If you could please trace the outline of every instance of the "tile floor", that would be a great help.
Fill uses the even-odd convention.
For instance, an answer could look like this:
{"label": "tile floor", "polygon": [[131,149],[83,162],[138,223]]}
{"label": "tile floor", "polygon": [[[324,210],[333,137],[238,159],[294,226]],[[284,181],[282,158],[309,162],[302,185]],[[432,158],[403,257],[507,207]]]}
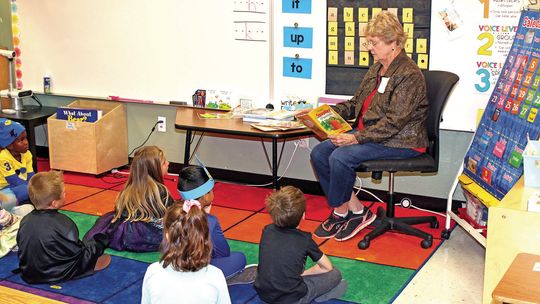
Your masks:
{"label": "tile floor", "polygon": [[428,303],[435,303],[439,304],[450,303],[465,303],[469,304],[482,303],[482,297],[484,270],[485,254],[485,248],[478,243],[459,226],[452,231],[450,238],[437,250],[433,256],[416,275],[396,299],[393,304]]}

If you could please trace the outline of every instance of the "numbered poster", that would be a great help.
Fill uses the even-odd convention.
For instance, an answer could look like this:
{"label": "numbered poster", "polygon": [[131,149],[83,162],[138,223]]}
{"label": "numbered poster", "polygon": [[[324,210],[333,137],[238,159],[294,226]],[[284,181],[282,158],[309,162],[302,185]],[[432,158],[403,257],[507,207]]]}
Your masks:
{"label": "numbered poster", "polygon": [[[478,94],[485,94],[489,95],[493,90],[498,77],[501,72],[504,61],[509,53],[517,28],[516,21],[520,15],[520,5],[521,1],[509,0],[489,1],[491,0],[481,0],[483,11],[483,18],[476,21],[474,28],[478,46],[477,55],[472,63],[476,72],[477,80],[474,85],[474,92]],[[455,11],[452,3],[449,0],[448,11]]]}
{"label": "numbered poster", "polygon": [[464,159],[464,173],[498,199],[502,199],[523,174],[523,152],[527,143],[527,138],[536,139],[540,134],[540,120],[537,116],[540,106],[540,71],[538,67],[540,60],[540,12],[524,11],[520,18],[513,43],[509,48],[506,60],[501,70],[501,74],[496,83],[470,147]]}

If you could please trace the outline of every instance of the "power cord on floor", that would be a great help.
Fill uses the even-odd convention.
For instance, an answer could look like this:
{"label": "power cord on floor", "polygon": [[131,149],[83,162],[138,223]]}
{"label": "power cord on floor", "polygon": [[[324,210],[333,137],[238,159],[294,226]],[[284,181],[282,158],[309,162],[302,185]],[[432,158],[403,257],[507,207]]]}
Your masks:
{"label": "power cord on floor", "polygon": [[155,130],[155,129],[158,124],[164,122],[160,120],[158,120],[153,126],[150,132],[144,142],[140,145],[134,148],[128,155],[128,157],[131,156],[134,151],[141,147],[145,145],[148,140]]}
{"label": "power cord on floor", "polygon": [[[382,200],[377,196],[373,193],[369,191],[362,188],[362,183],[361,179],[357,176],[356,178],[359,182],[361,186],[355,186],[354,189],[357,189],[356,194],[357,196],[360,191],[361,191],[366,193],[370,195],[380,202],[383,203],[385,202]],[[447,215],[434,211],[425,209],[415,206],[411,203],[412,204],[408,207],[418,210],[438,215],[444,217]],[[401,207],[401,203],[397,203],[394,205],[400,205]],[[407,207],[402,207],[405,208]]]}
{"label": "power cord on floor", "polygon": [[[277,181],[281,180],[285,175],[291,164],[294,156],[299,146],[298,142],[295,142],[295,148],[284,171],[281,176],[278,177]],[[255,187],[259,187],[268,186],[273,184],[273,182],[271,182],[269,183],[256,185],[254,184],[245,185],[243,186]]]}

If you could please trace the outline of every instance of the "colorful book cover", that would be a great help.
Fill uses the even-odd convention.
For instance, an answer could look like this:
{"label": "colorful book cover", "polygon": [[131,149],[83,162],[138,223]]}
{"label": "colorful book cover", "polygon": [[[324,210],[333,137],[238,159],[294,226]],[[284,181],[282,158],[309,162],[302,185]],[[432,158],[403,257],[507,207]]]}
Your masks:
{"label": "colorful book cover", "polygon": [[85,122],[95,122],[101,118],[102,114],[102,110],[92,109],[79,108],[59,107],[58,109],[57,107],[56,118],[62,120]]}
{"label": "colorful book cover", "polygon": [[326,139],[328,135],[332,135],[346,132],[352,129],[350,125],[336,112],[327,104],[323,104],[307,113],[296,117],[300,120],[318,136],[322,139]]}

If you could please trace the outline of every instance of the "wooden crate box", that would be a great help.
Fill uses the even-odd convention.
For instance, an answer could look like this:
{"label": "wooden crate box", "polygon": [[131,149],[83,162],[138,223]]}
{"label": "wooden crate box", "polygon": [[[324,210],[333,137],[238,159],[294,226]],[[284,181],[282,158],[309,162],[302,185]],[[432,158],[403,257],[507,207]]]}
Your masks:
{"label": "wooden crate box", "polygon": [[102,117],[95,122],[82,122],[57,119],[56,114],[48,118],[48,132],[50,167],[54,169],[93,174],[99,174],[128,164],[127,122],[125,105],[117,102],[90,100],[76,100],[68,105],[68,107],[94,109],[102,110]]}

